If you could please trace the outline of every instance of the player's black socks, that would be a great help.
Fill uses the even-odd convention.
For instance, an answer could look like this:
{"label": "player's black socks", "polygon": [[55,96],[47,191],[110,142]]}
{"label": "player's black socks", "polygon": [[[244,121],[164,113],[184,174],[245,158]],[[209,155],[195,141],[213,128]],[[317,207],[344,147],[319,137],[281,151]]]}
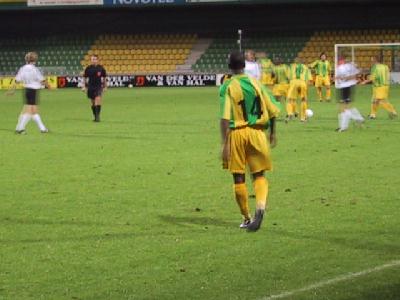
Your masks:
{"label": "player's black socks", "polygon": [[93,115],[94,117],[96,114],[96,112],[95,105],[92,105],[91,107]]}
{"label": "player's black socks", "polygon": [[100,121],[100,115],[101,109],[101,105],[96,105],[95,108],[95,121],[98,122]]}

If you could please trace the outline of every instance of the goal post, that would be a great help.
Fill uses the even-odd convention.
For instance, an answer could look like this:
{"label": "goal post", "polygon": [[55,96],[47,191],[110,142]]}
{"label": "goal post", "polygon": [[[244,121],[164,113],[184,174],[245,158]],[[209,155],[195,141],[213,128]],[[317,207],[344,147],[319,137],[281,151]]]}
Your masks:
{"label": "goal post", "polygon": [[381,59],[384,64],[388,65],[392,76],[392,80],[396,77],[396,82],[400,83],[400,43],[354,43],[350,44],[334,44],[334,65],[336,68],[339,56],[345,56],[360,69],[362,73],[367,74],[371,67],[371,62],[370,60],[372,56],[377,56]]}

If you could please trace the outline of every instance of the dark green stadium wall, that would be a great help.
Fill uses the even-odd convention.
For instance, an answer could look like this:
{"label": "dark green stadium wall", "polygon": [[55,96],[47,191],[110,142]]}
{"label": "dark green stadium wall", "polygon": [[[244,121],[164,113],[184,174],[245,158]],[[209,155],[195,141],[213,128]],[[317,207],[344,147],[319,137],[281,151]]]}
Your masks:
{"label": "dark green stadium wall", "polygon": [[326,29],[377,28],[400,28],[398,13],[400,6],[397,2],[376,1],[367,3],[354,1],[349,4],[314,4],[292,5],[246,5],[178,7],[129,9],[127,8],[66,10],[24,10],[0,11],[0,24],[2,29],[0,35],[8,35],[8,36],[38,34],[46,35],[59,34],[78,34],[83,33],[98,34],[102,33],[181,32],[198,33],[202,35],[226,35],[235,34],[237,29],[241,28],[247,33],[267,32],[278,33],[297,33]]}

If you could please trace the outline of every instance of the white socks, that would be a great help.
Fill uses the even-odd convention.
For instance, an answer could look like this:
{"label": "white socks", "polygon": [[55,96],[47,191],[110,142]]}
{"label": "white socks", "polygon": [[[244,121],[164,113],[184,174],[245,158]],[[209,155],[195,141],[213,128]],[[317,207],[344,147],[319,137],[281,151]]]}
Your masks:
{"label": "white socks", "polygon": [[31,118],[31,115],[27,113],[24,113],[20,115],[18,121],[16,128],[16,131],[21,131],[25,130],[25,128],[27,124]]}
{"label": "white socks", "polygon": [[360,113],[356,108],[351,108],[350,110],[353,121],[354,120],[358,122],[363,122],[364,120],[364,119]]}
{"label": "white socks", "polygon": [[345,111],[339,114],[339,127],[341,131],[347,130],[351,119],[351,114],[350,110],[345,110]]}
{"label": "white socks", "polygon": [[41,131],[47,131],[47,129],[43,123],[39,114],[36,114],[32,115],[28,113],[24,113],[19,116],[18,123],[16,127],[16,131],[24,131],[27,124],[30,120],[32,118],[35,122]]}
{"label": "white socks", "polygon": [[47,129],[43,123],[39,114],[36,114],[32,115],[32,118],[38,126],[41,132],[42,131],[47,131]]}
{"label": "white socks", "polygon": [[347,109],[343,112],[338,114],[339,128],[342,132],[343,131],[348,129],[349,124],[351,120],[353,120],[357,122],[362,122],[365,120],[364,119],[360,113],[356,108],[350,108],[352,109]]}

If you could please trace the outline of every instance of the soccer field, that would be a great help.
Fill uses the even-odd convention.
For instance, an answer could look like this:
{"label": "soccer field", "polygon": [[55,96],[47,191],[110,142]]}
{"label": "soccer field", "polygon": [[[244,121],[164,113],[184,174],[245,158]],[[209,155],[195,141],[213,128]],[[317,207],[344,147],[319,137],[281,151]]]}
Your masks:
{"label": "soccer field", "polygon": [[[256,234],[238,229],[241,218],[233,196],[231,175],[220,168],[219,105],[217,88],[145,88],[141,89],[109,89],[105,95],[101,123],[93,123],[89,102],[78,89],[41,91],[41,117],[52,133],[41,135],[33,122],[28,123],[27,135],[15,135],[14,130],[22,102],[21,91],[12,98],[0,94],[0,299],[318,299],[400,299],[400,138],[400,119],[390,120],[382,109],[377,120],[367,121],[363,129],[353,127],[345,133],[337,133],[337,103],[315,103],[315,91],[311,90],[310,105],[315,115],[307,124],[277,122],[278,146],[272,150],[275,171],[267,175],[270,182],[269,210],[262,227]],[[356,105],[365,116],[369,112],[370,86],[358,87]],[[391,102],[400,110],[400,87],[391,87]]]}

